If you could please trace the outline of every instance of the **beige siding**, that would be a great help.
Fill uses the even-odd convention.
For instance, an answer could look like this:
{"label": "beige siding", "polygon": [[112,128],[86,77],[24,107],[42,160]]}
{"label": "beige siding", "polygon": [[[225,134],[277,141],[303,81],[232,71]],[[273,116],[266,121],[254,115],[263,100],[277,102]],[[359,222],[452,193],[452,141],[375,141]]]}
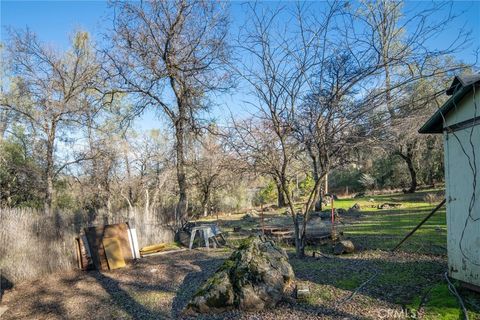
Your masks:
{"label": "beige siding", "polygon": [[[476,101],[477,108],[476,115],[477,117],[480,116],[480,88],[478,88],[474,91],[471,91],[463,97],[463,99],[446,115],[445,121],[447,126],[465,121],[471,119],[475,117],[475,101]],[[475,95],[475,99],[474,101],[474,97]]]}
{"label": "beige siding", "polygon": [[[444,135],[445,145],[445,163],[447,208],[448,242],[448,252],[449,272],[452,277],[475,285],[480,286],[480,123],[475,126]],[[449,116],[450,124],[473,118],[472,106],[465,109],[463,105],[458,111],[458,116],[452,110],[453,114]],[[474,174],[470,165],[477,169],[476,178],[475,203],[469,217],[469,208],[474,190],[473,186]]]}

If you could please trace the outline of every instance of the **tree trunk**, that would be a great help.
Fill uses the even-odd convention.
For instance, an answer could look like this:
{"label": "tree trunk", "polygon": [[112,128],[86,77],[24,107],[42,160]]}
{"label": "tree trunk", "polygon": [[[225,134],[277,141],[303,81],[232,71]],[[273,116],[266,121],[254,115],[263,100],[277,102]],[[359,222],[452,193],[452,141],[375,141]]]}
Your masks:
{"label": "tree trunk", "polygon": [[[185,120],[182,112],[180,112],[180,115],[175,124],[176,144],[176,162],[177,178],[179,190],[179,200],[177,204],[177,224],[181,225],[182,221],[186,218],[187,210],[187,188],[186,184],[185,163],[184,143],[185,135],[185,131],[184,124]],[[184,110],[181,107],[180,110]]]}
{"label": "tree trunk", "polygon": [[407,193],[412,193],[416,192],[417,186],[417,176],[415,168],[413,162],[413,151],[411,146],[407,146],[407,150],[406,154],[401,153],[403,152],[398,151],[397,154],[406,162],[410,176],[411,180],[410,187],[407,191]]}
{"label": "tree trunk", "polygon": [[[316,158],[312,156],[313,173],[313,177],[315,184],[317,184],[320,178],[319,176],[319,172]],[[314,203],[315,205],[315,211],[321,211],[322,209],[321,193],[320,192],[315,195]]]}
{"label": "tree trunk", "polygon": [[416,172],[414,167],[413,162],[411,157],[407,157],[403,159],[406,161],[410,175],[411,179],[410,189],[409,187],[408,193],[413,193],[416,191],[417,187],[417,183]]}
{"label": "tree trunk", "polygon": [[56,131],[56,122],[52,121],[50,129],[48,133],[47,142],[46,158],[45,179],[45,191],[44,206],[44,210],[46,214],[51,214],[53,194],[54,188],[53,189],[54,169],[54,147]]}
{"label": "tree trunk", "polygon": [[146,187],[145,190],[145,198],[144,213],[144,217],[146,221],[150,220],[150,193],[148,189],[148,187]]}
{"label": "tree trunk", "polygon": [[53,196],[53,185],[52,170],[50,164],[48,164],[49,160],[47,159],[46,180],[45,198],[44,202],[44,206],[45,214],[48,214],[47,215],[51,213],[52,202]]}
{"label": "tree trunk", "polygon": [[207,217],[209,213],[208,206],[208,202],[206,202],[202,204],[203,210],[203,216],[206,217]]}
{"label": "tree trunk", "polygon": [[277,193],[278,193],[277,198],[277,203],[278,207],[285,207],[286,205],[285,194],[283,191],[283,189],[281,183],[276,181]]}
{"label": "tree trunk", "polygon": [[291,212],[294,228],[295,245],[297,258],[302,258],[305,256],[304,247],[304,239],[302,239],[303,233],[301,235],[300,229],[298,215],[295,210],[292,200],[290,196],[288,185],[285,181],[282,181],[280,185],[281,189],[286,196],[287,203]]}
{"label": "tree trunk", "polygon": [[302,258],[305,256],[304,247],[302,244],[302,235],[300,234],[300,230],[298,218],[298,215],[295,214],[294,217],[294,225],[295,243],[296,253],[296,257],[301,259]]}
{"label": "tree trunk", "polygon": [[127,178],[128,182],[127,193],[129,203],[133,204],[134,203],[134,199],[133,190],[131,186],[132,179],[131,175],[131,171],[130,164],[128,157],[127,151],[125,148],[124,152],[124,156],[126,168]]}

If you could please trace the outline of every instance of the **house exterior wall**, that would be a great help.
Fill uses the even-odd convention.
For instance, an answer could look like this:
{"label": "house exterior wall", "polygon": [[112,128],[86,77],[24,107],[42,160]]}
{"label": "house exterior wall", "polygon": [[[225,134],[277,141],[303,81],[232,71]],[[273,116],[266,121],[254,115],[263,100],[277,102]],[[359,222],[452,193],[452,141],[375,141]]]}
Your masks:
{"label": "house exterior wall", "polygon": [[473,90],[466,94],[461,101],[457,104],[456,108],[452,110],[446,115],[444,127],[445,127],[445,123],[448,126],[465,121],[471,119],[475,117],[475,108],[474,101],[476,101],[477,108],[476,117],[480,116],[480,88],[475,89],[477,90]]}
{"label": "house exterior wall", "polygon": [[[447,240],[449,273],[451,277],[480,287],[480,123],[473,126],[452,132],[444,133],[446,194],[447,204]],[[475,114],[475,107],[473,101],[473,94],[467,94],[456,110],[452,110],[446,118],[446,125],[450,125],[474,118]],[[477,105],[477,112],[476,116],[480,116],[480,97],[477,93],[476,97]],[[477,181],[474,189],[474,179]]]}

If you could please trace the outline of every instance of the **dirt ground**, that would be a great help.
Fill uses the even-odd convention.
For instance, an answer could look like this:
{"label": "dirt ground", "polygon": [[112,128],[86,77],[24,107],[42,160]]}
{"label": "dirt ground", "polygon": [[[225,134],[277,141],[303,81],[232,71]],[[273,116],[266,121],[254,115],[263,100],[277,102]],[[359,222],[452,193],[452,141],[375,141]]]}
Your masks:
{"label": "dirt ground", "polygon": [[[186,251],[143,259],[128,268],[106,272],[75,272],[53,275],[28,283],[23,283],[5,295],[2,304],[9,309],[3,314],[2,319],[140,319],[174,319],[183,318],[181,312],[198,286],[212,274],[228,254],[227,250],[218,249],[209,251],[199,250]],[[424,255],[404,254],[393,257],[389,253],[380,251],[366,251],[343,257],[329,257],[297,259],[291,256],[291,262],[298,280],[307,282],[312,292],[311,298],[300,303],[288,298],[275,309],[256,313],[231,312],[219,315],[202,317],[208,319],[336,319],[393,318],[406,318],[406,314],[402,306],[402,299],[407,301],[410,296],[421,290],[422,285],[426,285],[433,273],[439,275],[445,267],[444,259]],[[382,270],[397,269],[400,274],[405,271],[401,268],[408,268],[428,260],[429,268],[421,272],[415,272],[417,286],[411,287],[405,290],[405,284],[398,283],[394,285],[382,280]],[[350,297],[355,288],[376,273],[376,285],[369,286]]]}
{"label": "dirt ground", "polygon": [[[161,256],[145,258],[125,269],[106,272],[74,272],[53,275],[28,283],[23,283],[7,293],[1,304],[8,307],[7,311],[2,315],[2,319],[114,319],[173,319],[184,318],[181,312],[198,286],[216,270],[228,253],[223,249],[208,251],[185,251]],[[294,318],[311,319],[323,318],[340,319],[353,316],[329,307],[314,307],[304,304],[282,302],[276,309],[263,312],[242,314],[238,312],[231,312],[215,316],[203,316],[207,319],[290,319]]]}

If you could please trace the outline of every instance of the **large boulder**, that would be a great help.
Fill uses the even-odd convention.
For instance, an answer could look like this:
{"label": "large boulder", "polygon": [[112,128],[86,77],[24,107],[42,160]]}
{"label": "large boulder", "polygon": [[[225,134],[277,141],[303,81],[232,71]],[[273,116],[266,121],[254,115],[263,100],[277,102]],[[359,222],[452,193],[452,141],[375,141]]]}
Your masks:
{"label": "large boulder", "polygon": [[285,251],[275,245],[273,241],[258,236],[248,238],[222,265],[211,278],[206,281],[197,292],[185,309],[185,313],[192,315],[199,313],[213,313],[222,312],[233,309],[239,309],[247,311],[257,311],[269,307],[273,307],[281,300],[286,289],[294,279],[294,274]]}

